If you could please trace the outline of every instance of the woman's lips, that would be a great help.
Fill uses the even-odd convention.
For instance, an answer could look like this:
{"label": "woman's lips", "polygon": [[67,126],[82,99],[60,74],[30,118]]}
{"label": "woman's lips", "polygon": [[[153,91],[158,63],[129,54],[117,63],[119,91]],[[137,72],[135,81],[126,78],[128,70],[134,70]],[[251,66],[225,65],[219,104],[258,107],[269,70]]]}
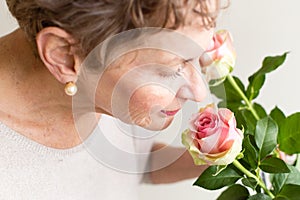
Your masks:
{"label": "woman's lips", "polygon": [[173,116],[181,109],[176,109],[178,110],[161,110],[162,113],[168,116]]}

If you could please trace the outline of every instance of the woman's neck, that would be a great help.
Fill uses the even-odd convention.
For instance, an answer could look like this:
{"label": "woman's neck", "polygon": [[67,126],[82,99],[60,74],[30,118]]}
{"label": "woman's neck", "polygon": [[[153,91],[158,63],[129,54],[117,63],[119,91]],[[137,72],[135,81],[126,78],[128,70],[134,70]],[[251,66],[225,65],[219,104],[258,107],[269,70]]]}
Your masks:
{"label": "woman's neck", "polygon": [[54,78],[41,61],[34,53],[24,34],[21,30],[17,30],[0,39],[0,93],[2,97],[0,101],[0,120],[18,132],[44,145],[56,148],[68,148],[76,145],[80,143],[80,139],[78,136],[74,125],[72,113],[72,98],[64,94],[64,85],[60,83]]}

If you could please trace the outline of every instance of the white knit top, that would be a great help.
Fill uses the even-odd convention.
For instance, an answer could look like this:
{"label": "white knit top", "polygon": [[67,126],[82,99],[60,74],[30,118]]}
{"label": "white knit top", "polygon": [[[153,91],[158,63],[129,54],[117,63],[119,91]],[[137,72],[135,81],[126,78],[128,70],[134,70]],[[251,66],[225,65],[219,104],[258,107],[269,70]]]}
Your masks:
{"label": "white knit top", "polygon": [[[101,162],[82,144],[71,149],[62,150],[46,147],[31,140],[19,134],[0,122],[0,200],[94,200],[98,199],[103,200],[137,200],[137,187],[141,179],[141,175],[132,173],[122,172],[114,167]],[[119,127],[114,122],[114,118],[103,115],[99,123],[100,128],[107,137],[109,141],[113,142],[121,148],[128,148],[128,151],[141,151],[146,152],[150,150],[152,144],[148,141],[139,143],[134,138],[122,133]],[[94,132],[88,139],[93,142],[93,138],[97,133]],[[140,165],[146,164],[146,160],[141,161],[137,158],[136,162],[144,162]],[[108,155],[111,152],[103,152]],[[125,159],[121,162],[127,162]],[[134,160],[129,161],[134,163]]]}

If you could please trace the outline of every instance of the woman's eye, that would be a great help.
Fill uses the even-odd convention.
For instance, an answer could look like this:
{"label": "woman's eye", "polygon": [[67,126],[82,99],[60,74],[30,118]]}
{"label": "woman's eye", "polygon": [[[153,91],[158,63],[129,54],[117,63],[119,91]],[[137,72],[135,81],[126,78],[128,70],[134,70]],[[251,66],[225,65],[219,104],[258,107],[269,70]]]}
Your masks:
{"label": "woman's eye", "polygon": [[[170,78],[175,79],[181,76],[183,71],[184,65],[186,63],[182,63],[177,65],[171,68],[173,68],[173,69],[165,69],[161,71],[160,71],[159,75],[164,78]],[[177,68],[178,69],[174,69],[176,66]]]}

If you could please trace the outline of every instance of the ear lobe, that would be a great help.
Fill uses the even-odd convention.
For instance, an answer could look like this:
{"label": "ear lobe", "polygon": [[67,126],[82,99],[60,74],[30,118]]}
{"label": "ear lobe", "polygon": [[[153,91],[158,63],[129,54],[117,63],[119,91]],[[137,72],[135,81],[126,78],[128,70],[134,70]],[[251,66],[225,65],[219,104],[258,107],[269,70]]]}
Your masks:
{"label": "ear lobe", "polygon": [[55,27],[48,27],[41,30],[38,34],[36,40],[38,51],[41,59],[45,65],[58,81],[65,84],[67,82],[71,81],[75,82],[77,78],[78,72],[79,67],[76,61],[78,57],[72,50],[72,46],[75,42],[71,35],[59,28]]}

